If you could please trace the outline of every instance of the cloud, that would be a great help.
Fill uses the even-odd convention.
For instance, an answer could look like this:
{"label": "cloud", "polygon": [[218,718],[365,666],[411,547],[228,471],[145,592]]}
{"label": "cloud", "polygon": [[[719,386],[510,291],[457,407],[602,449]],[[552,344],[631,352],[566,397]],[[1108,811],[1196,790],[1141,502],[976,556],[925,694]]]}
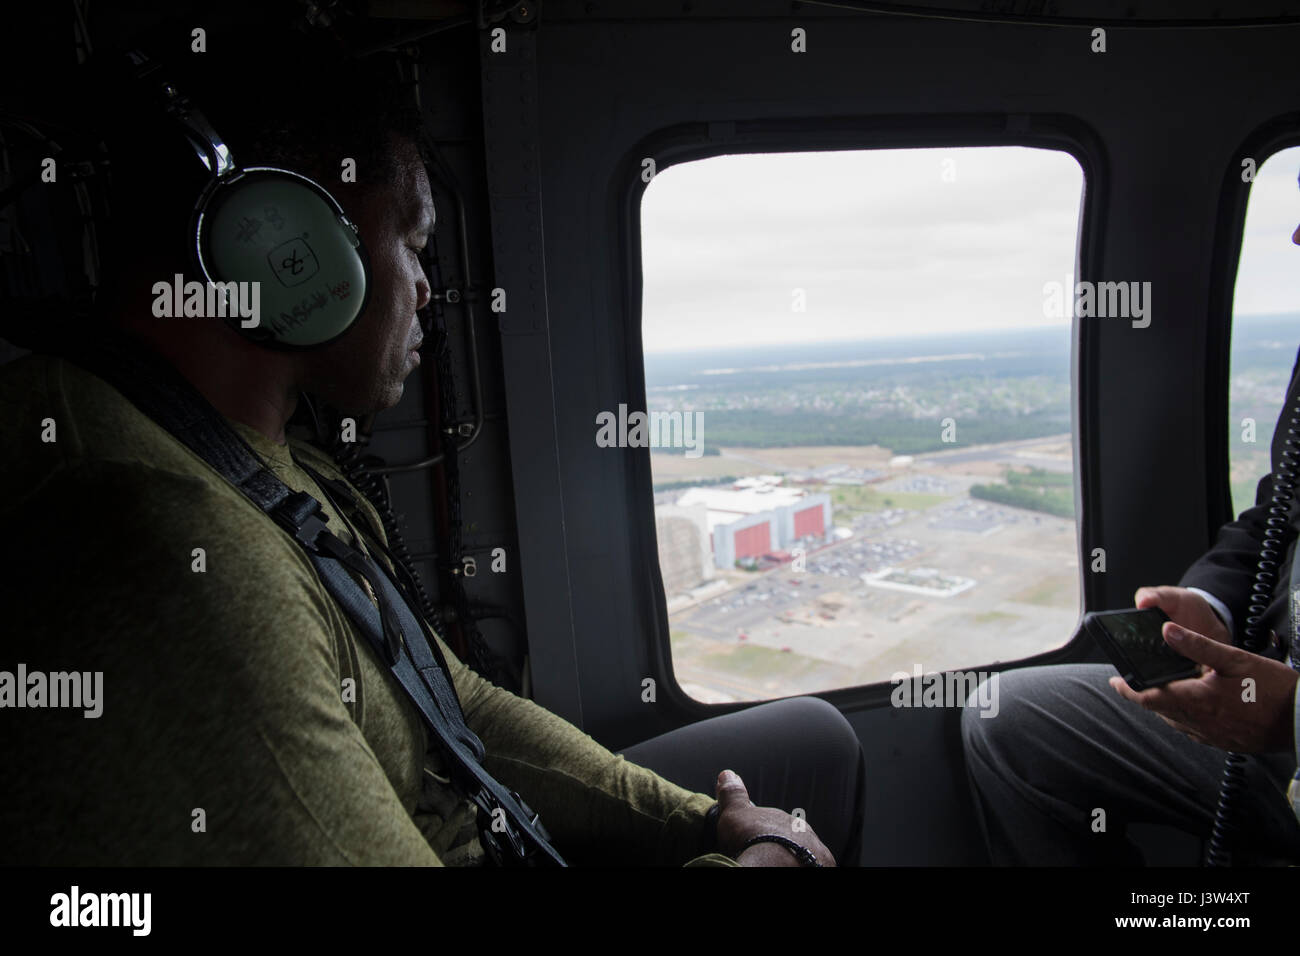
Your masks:
{"label": "cloud", "polygon": [[[643,339],[647,351],[818,341],[1045,325],[1042,285],[1072,278],[1083,184],[1083,172],[1072,156],[1060,151],[1021,147],[732,154],[663,169],[648,186],[642,201]],[[1295,174],[1300,155],[1299,147],[1264,162],[1253,187],[1237,306],[1240,311],[1288,311],[1300,302],[1294,278],[1300,250],[1288,242],[1300,214]],[[792,311],[796,289],[804,290],[806,312]]]}

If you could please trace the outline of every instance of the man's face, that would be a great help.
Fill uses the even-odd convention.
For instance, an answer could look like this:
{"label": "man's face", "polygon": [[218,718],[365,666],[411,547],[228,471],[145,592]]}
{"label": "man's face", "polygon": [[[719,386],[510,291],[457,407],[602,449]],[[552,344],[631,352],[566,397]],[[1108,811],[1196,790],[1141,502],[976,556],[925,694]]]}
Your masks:
{"label": "man's face", "polygon": [[306,388],[343,412],[360,415],[392,407],[402,399],[405,379],[421,361],[416,350],[424,337],[416,313],[431,300],[431,287],[418,258],[434,226],[435,214],[428,178],[412,145],[398,144],[404,171],[391,182],[378,186],[344,209],[357,225],[371,264],[371,286],[368,304],[353,328],[335,342],[309,357]]}

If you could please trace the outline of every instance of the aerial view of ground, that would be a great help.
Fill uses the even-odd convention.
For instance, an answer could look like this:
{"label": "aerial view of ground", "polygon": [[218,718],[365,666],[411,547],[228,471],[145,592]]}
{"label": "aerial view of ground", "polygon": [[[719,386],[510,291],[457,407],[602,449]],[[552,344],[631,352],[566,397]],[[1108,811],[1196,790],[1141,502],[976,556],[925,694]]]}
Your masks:
{"label": "aerial view of ground", "polygon": [[[830,522],[821,536],[805,536],[801,563],[775,554],[700,573],[713,578],[692,587],[693,566],[675,564],[674,593],[666,594],[675,675],[689,694],[706,701],[754,700],[889,681],[897,674],[967,669],[1022,659],[1064,645],[1078,627],[1080,574],[1074,505],[1070,329],[1066,326],[926,338],[814,343],[647,356],[647,408],[696,416],[696,457],[662,441],[650,454],[657,508],[673,506],[694,487],[723,489],[756,476],[831,499]],[[1253,503],[1255,483],[1269,469],[1269,445],[1291,369],[1300,315],[1234,316],[1227,410],[1228,440],[1225,467],[1237,512]],[[737,519],[713,509],[708,530]]]}
{"label": "aerial view of ground", "polygon": [[[803,572],[785,565],[763,572],[722,572],[728,590],[680,607],[670,615],[674,672],[688,693],[704,701],[751,700],[886,681],[899,672],[963,669],[1027,657],[1062,645],[1073,635],[1079,615],[1079,574],[1074,520],[970,498],[968,488],[1012,467],[1029,466],[1070,473],[1068,435],[914,457],[910,464],[889,470],[889,453],[870,448],[724,449],[718,459],[754,466],[757,473],[841,463],[886,470],[885,479],[864,485],[813,487],[832,494],[834,523],[853,535],[808,553]],[[949,597],[937,588],[895,589],[886,580],[868,581],[873,574],[890,569],[936,572],[946,580],[975,582]]]}

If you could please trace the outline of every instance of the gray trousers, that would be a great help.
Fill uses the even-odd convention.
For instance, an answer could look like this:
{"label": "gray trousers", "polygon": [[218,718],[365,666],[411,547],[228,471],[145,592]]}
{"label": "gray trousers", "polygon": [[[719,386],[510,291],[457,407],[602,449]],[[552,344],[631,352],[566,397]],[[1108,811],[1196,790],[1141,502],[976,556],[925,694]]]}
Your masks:
{"label": "gray trousers", "polygon": [[714,795],[717,775],[726,768],[740,775],[755,805],[776,807],[791,813],[801,808],[808,824],[834,856],[839,866],[860,866],[866,780],[865,761],[859,741],[848,722],[834,706],[818,698],[798,697],[757,705],[746,710],[697,722],[620,751],[629,762],[646,767],[672,782],[693,791]]}
{"label": "gray trousers", "polygon": [[[975,807],[993,863],[1000,865],[1138,865],[1144,860],[1124,832],[1128,823],[1164,823],[1207,840],[1217,803],[1225,752],[1193,741],[1147,710],[1120,697],[1106,682],[1116,671],[1106,663],[1012,669],[997,676],[999,709],[995,718],[981,718],[976,708],[963,709],[961,727]],[[1297,763],[1293,752],[1248,757],[1245,789],[1237,801],[1238,841],[1233,860],[1244,862],[1281,858],[1300,860],[1300,830],[1285,793]],[[1097,811],[1104,811],[1105,831],[1096,831]]]}

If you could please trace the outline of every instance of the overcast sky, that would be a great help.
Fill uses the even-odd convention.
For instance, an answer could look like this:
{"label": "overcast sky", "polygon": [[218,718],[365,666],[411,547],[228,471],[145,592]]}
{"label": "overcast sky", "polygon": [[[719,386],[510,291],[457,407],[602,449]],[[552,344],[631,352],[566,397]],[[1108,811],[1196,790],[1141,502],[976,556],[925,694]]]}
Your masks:
{"label": "overcast sky", "polygon": [[[1043,283],[1072,281],[1083,172],[1070,154],[1053,150],[1001,147],[734,155],[681,164],[662,170],[646,188],[641,209],[644,287],[643,334],[646,352],[686,351],[745,343],[754,345],[1069,324],[1044,315]],[[1261,167],[1252,190],[1236,302],[1237,314],[1300,311],[1300,249],[1289,242],[1300,216],[1300,147],[1276,154]],[[795,289],[803,289],[805,312],[794,312]]]}

